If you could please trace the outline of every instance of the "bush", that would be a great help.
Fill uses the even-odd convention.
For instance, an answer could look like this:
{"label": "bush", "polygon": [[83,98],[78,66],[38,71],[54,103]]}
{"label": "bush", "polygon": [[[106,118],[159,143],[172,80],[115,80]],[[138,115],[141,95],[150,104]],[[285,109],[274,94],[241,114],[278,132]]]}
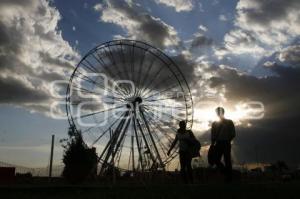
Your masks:
{"label": "bush", "polygon": [[97,156],[95,148],[88,148],[84,142],[82,138],[81,132],[77,132],[74,127],[69,127],[69,139],[62,140],[62,142],[66,142],[66,144],[62,146],[65,148],[63,159],[64,166],[63,175],[66,179],[72,183],[79,183],[84,181],[88,177],[92,177],[96,175],[97,163]]}

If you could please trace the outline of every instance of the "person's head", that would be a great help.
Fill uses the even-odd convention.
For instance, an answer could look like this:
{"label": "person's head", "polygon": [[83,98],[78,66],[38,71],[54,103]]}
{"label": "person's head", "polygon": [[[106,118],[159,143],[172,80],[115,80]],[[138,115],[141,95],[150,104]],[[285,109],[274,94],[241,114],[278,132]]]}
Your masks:
{"label": "person's head", "polygon": [[223,107],[218,107],[215,109],[217,116],[221,119],[225,118],[224,117],[225,111]]}
{"label": "person's head", "polygon": [[184,121],[180,121],[179,124],[180,129],[186,129],[186,122]]}

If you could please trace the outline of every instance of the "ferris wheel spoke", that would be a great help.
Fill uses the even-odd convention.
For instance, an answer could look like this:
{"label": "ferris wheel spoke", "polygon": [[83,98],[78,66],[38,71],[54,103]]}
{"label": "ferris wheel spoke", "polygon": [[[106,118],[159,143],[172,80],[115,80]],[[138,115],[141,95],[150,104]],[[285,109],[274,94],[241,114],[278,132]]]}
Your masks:
{"label": "ferris wheel spoke", "polygon": [[[103,95],[104,94],[93,91],[83,88],[73,85],[74,88],[72,88],[72,91],[77,91],[85,93],[93,94],[99,96]],[[114,97],[116,96],[105,95],[105,97],[115,100],[119,100],[117,101],[122,102],[124,103],[125,99],[124,98]],[[74,89],[75,88],[77,89]]]}
{"label": "ferris wheel spoke", "polygon": [[104,51],[106,55],[110,61],[116,69],[117,70],[117,74],[119,74],[120,79],[123,79],[123,77],[121,77],[121,70],[120,72],[119,68],[115,62],[115,60],[111,51],[110,46],[111,45],[107,45],[107,48],[104,48]]}
{"label": "ferris wheel spoke", "polygon": [[[124,77],[121,76],[122,72],[121,71],[123,70],[119,70],[118,64],[116,64],[114,57],[112,51],[111,53],[110,45],[108,45],[108,49],[113,65],[115,66],[117,70],[120,75],[119,74],[120,80],[124,80]],[[130,93],[130,92],[126,86],[123,87],[127,95],[131,94]]]}
{"label": "ferris wheel spoke", "polygon": [[177,121],[179,122],[182,121],[172,115],[164,112],[157,109],[152,108],[148,106],[147,105],[147,109],[150,109],[155,112],[159,112],[168,117],[171,119],[172,118]]}
{"label": "ferris wheel spoke", "polygon": [[[96,53],[97,57],[95,56],[94,55],[94,59],[96,59],[99,63],[103,63],[103,67],[102,68],[109,73],[109,74],[112,78],[119,77],[119,79],[122,79],[121,74],[121,73],[115,62],[115,60],[110,58],[111,54],[111,52],[109,46],[106,46],[109,48],[109,52],[108,54],[105,48],[103,49],[105,50],[103,50],[106,56],[110,61],[113,65],[114,66],[116,67],[117,71],[116,75],[109,70],[109,67],[107,63],[106,65],[106,63],[99,55],[97,51]],[[128,90],[127,92],[125,88],[124,88],[125,90],[120,89],[124,95],[128,95]],[[98,56],[99,59],[97,59]],[[100,61],[101,59],[101,62]],[[105,67],[106,66],[108,67]]]}
{"label": "ferris wheel spoke", "polygon": [[[150,119],[150,123],[151,123],[157,127],[158,128],[160,129],[158,130],[165,132],[163,133],[162,133],[167,139],[169,142],[170,145],[173,139],[169,134],[167,130],[166,132],[166,129],[162,128],[158,123],[162,123],[160,124],[165,125],[164,122],[160,121],[161,120],[157,120],[154,118],[154,114],[153,116],[149,115],[151,114],[151,112],[145,111],[145,115],[146,113],[147,115]],[[177,130],[172,128],[171,126],[170,128],[176,135]]]}
{"label": "ferris wheel spoke", "polygon": [[153,77],[143,89],[143,91],[146,91],[149,87],[150,86],[152,85],[154,81],[159,75],[164,68],[162,65],[159,70],[155,73]]}
{"label": "ferris wheel spoke", "polygon": [[[150,89],[142,95],[145,99],[149,99],[148,98],[153,96],[157,94],[156,93],[159,93],[160,94],[170,90],[179,86],[178,85],[176,82],[170,86],[161,91],[155,93],[154,88],[155,88],[158,86],[163,84],[166,85],[165,82],[168,80],[164,79],[164,81],[162,81],[158,84],[157,84],[151,88],[153,88],[153,89]],[[151,94],[150,96],[146,96],[150,94]]]}
{"label": "ferris wheel spoke", "polygon": [[[122,60],[124,65],[125,65],[126,61],[125,62],[125,57],[123,49],[123,45],[121,42],[120,45],[121,51],[120,56]],[[129,77],[129,75],[130,74],[126,73],[125,72],[127,80],[131,79]]]}
{"label": "ferris wheel spoke", "polygon": [[[109,68],[110,67],[105,66],[108,64],[105,64],[104,60],[99,56],[98,52],[94,53],[96,54],[96,57],[93,53],[92,55],[95,60],[100,64],[101,64],[102,68],[112,77],[110,78],[115,78],[116,76],[117,75],[113,74]],[[125,93],[127,92],[121,89],[123,94],[124,95],[128,95]],[[120,79],[121,77],[117,74]],[[121,94],[120,92],[119,94]]]}
{"label": "ferris wheel spoke", "polygon": [[[95,104],[96,100],[95,99],[93,100],[74,100],[76,101],[69,103],[75,106],[77,106],[81,104],[82,103],[87,103],[91,102]],[[124,105],[125,105],[125,103],[123,99],[121,98],[116,98],[113,96],[105,95],[105,97],[111,99],[111,100],[115,100]],[[95,94],[99,94],[85,89],[79,88],[77,89],[71,89],[74,91],[78,91],[84,93]],[[94,99],[92,98],[79,98],[82,99]],[[108,102],[105,103],[109,104]],[[115,103],[114,103],[112,104],[117,104]],[[98,103],[100,104],[99,101]],[[71,97],[72,99],[72,96]]]}
{"label": "ferris wheel spoke", "polygon": [[88,93],[97,95],[98,96],[103,94],[101,93],[100,93],[93,91],[83,88],[79,85],[77,85],[73,84],[71,90],[74,91],[78,91]]}
{"label": "ferris wheel spoke", "polygon": [[[158,136],[157,133],[153,133],[154,137],[156,140],[156,141],[159,145],[161,149],[165,156],[166,158],[167,154],[166,152],[168,149],[168,147],[167,147],[163,144],[161,140]],[[157,124],[155,126],[153,123],[151,118],[149,117],[148,117],[147,113],[145,111],[145,113],[147,116],[144,117],[146,117],[150,120],[148,120],[150,125],[151,127],[152,125],[153,129],[157,129],[155,130],[160,132],[161,129],[159,128]],[[171,144],[170,140],[168,140],[169,142],[169,144]],[[163,134],[162,134],[162,135],[166,136]]]}
{"label": "ferris wheel spoke", "polygon": [[107,112],[118,109],[123,107],[124,109],[124,106],[119,106],[115,107],[99,111],[88,114],[82,115],[78,117],[74,117],[75,119],[88,117],[91,116],[102,113]]}
{"label": "ferris wheel spoke", "polygon": [[[106,65],[101,57],[100,58],[97,52],[95,54],[97,55],[95,56],[93,52],[92,56],[102,67],[111,77],[112,78],[116,77],[115,76],[106,66]],[[119,95],[122,95],[122,94],[118,92]],[[123,96],[125,94],[127,93],[123,93]],[[124,92],[123,90],[122,92]]]}
{"label": "ferris wheel spoke", "polygon": [[[176,134],[177,130],[176,128],[171,125],[169,121],[162,120],[160,117],[149,110],[145,110],[146,114],[147,112],[148,117],[150,117],[152,121],[153,122],[157,123],[157,122],[161,124],[162,126],[166,126],[170,129]],[[162,128],[164,132],[167,132],[167,130],[160,126],[158,126],[161,130]],[[169,138],[174,139],[168,134],[166,134]]]}
{"label": "ferris wheel spoke", "polygon": [[139,65],[139,68],[138,75],[139,73],[138,78],[138,82],[137,83],[140,90],[141,88],[140,89],[141,85],[141,81],[142,71],[144,63],[144,62],[146,55],[147,51],[148,53],[148,49],[147,49],[143,51],[143,54],[141,62]]}
{"label": "ferris wheel spoke", "polygon": [[[178,82],[179,80],[177,76],[176,75],[174,80],[173,77],[174,79],[174,73],[172,73],[173,76],[170,75],[160,81],[158,81],[155,85],[151,87],[151,90],[149,87],[149,91],[148,91],[142,95],[145,96],[155,88],[158,87],[158,86],[163,84],[166,85],[166,83],[170,81],[171,80],[173,80],[177,82],[176,86],[177,85],[178,87]],[[154,81],[153,82],[154,84]]]}
{"label": "ferris wheel spoke", "polygon": [[142,104],[145,106],[149,106],[162,108],[166,108],[180,110],[185,110],[185,107],[171,106],[166,105],[162,104],[163,105],[155,104]]}
{"label": "ferris wheel spoke", "polygon": [[[116,113],[114,114],[112,114],[112,115],[107,118],[104,119],[100,121],[97,121],[98,124],[101,124],[106,121],[109,121],[111,118],[117,116],[115,114],[118,114]],[[90,131],[91,129],[98,128],[102,130],[97,124],[96,126],[92,126],[82,131],[82,134],[84,134]],[[124,114],[124,112],[119,111],[120,114],[120,112]],[[106,132],[105,130],[104,133]]]}
{"label": "ferris wheel spoke", "polygon": [[80,79],[84,80],[93,84],[93,85],[97,85],[97,87],[101,88],[101,89],[110,93],[114,95],[122,96],[121,95],[121,93],[114,93],[113,90],[112,90],[108,88],[106,88],[98,82],[94,80],[93,80],[81,73],[82,72],[76,71],[79,73],[84,77],[78,76],[77,74],[73,75],[77,77]]}
{"label": "ferris wheel spoke", "polygon": [[[121,50],[119,54],[119,55],[123,62],[123,65],[127,65],[126,64],[125,57],[123,49],[123,44],[121,43],[117,45],[119,45],[121,49]],[[125,73],[124,71],[126,78],[125,76],[126,80],[130,80],[130,78],[128,72],[126,72],[127,70],[126,69],[127,67],[126,66],[124,67],[125,69]],[[126,88],[126,90],[128,93],[129,96],[128,88]]]}
{"label": "ferris wheel spoke", "polygon": [[134,76],[135,72],[134,74],[135,69],[134,56],[134,44],[133,44],[131,52],[131,69],[132,81],[135,82],[135,74]]}
{"label": "ferris wheel spoke", "polygon": [[[169,136],[167,131],[166,130],[166,129],[161,128],[163,127],[158,126],[159,129],[161,129],[159,130],[165,132],[163,135],[166,137],[169,143],[170,146],[173,141],[175,139]],[[174,130],[174,135],[176,135],[177,131],[178,130],[174,128],[170,128],[173,132]],[[174,158],[174,154],[176,150],[174,150],[172,154],[171,153],[170,157]],[[162,125],[165,125],[164,122],[163,122],[160,120],[157,121],[160,123],[162,123]],[[152,125],[156,125],[157,127],[157,122]],[[154,117],[149,116],[152,118]]]}
{"label": "ferris wheel spoke", "polygon": [[[80,65],[86,66],[84,67],[88,69],[92,72],[95,73],[99,73],[99,71],[91,65],[87,64],[86,64],[83,62],[81,62]],[[86,61],[85,59],[84,61]]]}
{"label": "ferris wheel spoke", "polygon": [[172,97],[161,98],[150,100],[146,100],[144,101],[148,102],[160,101],[173,99],[177,99],[180,97],[177,96]]}
{"label": "ferris wheel spoke", "polygon": [[119,120],[123,118],[126,112],[124,113],[123,111],[123,114],[119,117],[113,122],[112,122],[108,128],[104,131],[103,130],[102,134],[91,144],[94,145],[108,132]]}
{"label": "ferris wheel spoke", "polygon": [[[123,74],[122,71],[122,65],[121,67],[120,65],[121,69],[118,68],[119,64],[116,63],[115,59],[111,50],[110,45],[108,45],[108,49],[111,59],[112,57],[112,62],[115,67],[117,67],[118,72],[119,71],[121,81],[122,79],[123,81],[125,77],[126,79],[125,75],[124,77],[122,76],[121,78],[121,74]],[[130,92],[127,88],[128,87],[124,87],[124,88],[127,92],[128,95]]]}
{"label": "ferris wheel spoke", "polygon": [[[167,157],[168,146],[167,148],[161,141],[157,134],[154,133],[154,140],[155,138],[158,143],[158,147],[159,146],[165,158],[166,157]],[[151,123],[149,124],[153,126]]]}
{"label": "ferris wheel spoke", "polygon": [[[147,70],[144,76],[143,77],[143,81],[144,79],[146,84],[146,81],[149,76],[149,74],[153,67],[155,60],[156,57],[154,55],[153,58],[151,60],[150,65],[149,65]],[[141,91],[145,89],[143,88],[141,88],[139,92],[139,95],[141,95],[143,91]]]}

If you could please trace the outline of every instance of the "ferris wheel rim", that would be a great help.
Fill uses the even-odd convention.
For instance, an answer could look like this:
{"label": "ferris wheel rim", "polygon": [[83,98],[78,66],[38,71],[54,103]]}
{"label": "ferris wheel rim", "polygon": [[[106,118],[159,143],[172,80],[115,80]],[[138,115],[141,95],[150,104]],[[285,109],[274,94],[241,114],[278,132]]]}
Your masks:
{"label": "ferris wheel rim", "polygon": [[[70,102],[70,97],[68,97],[68,95],[70,91],[70,85],[72,85],[72,82],[76,72],[84,60],[93,53],[97,52],[100,49],[105,48],[109,46],[119,45],[118,42],[120,43],[125,42],[130,42],[139,44],[140,43],[147,46],[148,48],[149,49],[145,49],[141,48],[144,50],[153,49],[159,53],[159,55],[164,57],[165,58],[174,66],[181,76],[184,82],[185,90],[186,88],[189,95],[188,98],[190,99],[189,103],[191,103],[191,107],[188,108],[191,109],[191,114],[188,114],[192,117],[189,121],[190,125],[190,128],[192,128],[193,122],[193,102],[191,92],[187,82],[182,72],[176,63],[168,56],[161,50],[143,41],[132,40],[128,39],[122,39],[120,40],[114,40],[102,43],[103,44],[98,45],[92,49],[83,57],[82,58],[73,71],[71,76],[69,80],[69,83],[67,87],[66,98],[66,102]],[[75,129],[78,130],[73,118],[69,109],[68,103],[66,103],[66,110],[68,117],[68,121],[70,125],[74,126]],[[173,72],[173,68],[172,70],[166,63],[166,65],[173,74],[177,80],[182,90],[184,90],[181,84],[181,82]],[[187,104],[188,103],[187,96],[184,96],[185,100],[185,104],[186,110],[188,109]],[[174,158],[176,157],[173,152],[173,156],[165,162],[167,163],[170,162]],[[154,52],[149,52],[151,53],[155,56],[156,56]],[[139,47],[137,46],[133,44],[134,47]],[[120,45],[127,45],[123,43]],[[161,61],[161,58],[157,56],[157,59],[158,57]]]}

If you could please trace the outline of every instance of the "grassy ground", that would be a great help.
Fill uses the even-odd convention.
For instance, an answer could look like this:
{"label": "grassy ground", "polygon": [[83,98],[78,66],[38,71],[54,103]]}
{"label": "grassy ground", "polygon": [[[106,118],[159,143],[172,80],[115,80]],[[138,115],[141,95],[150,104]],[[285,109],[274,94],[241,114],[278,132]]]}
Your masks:
{"label": "grassy ground", "polygon": [[36,198],[43,199],[52,198],[56,199],[61,198],[69,199],[70,198],[75,199],[79,198],[86,199],[95,198],[99,199],[103,198],[124,199],[131,198],[146,199],[151,198],[160,199],[171,199],[180,198],[184,199],[191,198],[206,198],[210,199],[215,198],[219,199],[224,198],[243,199],[252,198],[293,199],[299,199],[300,181],[292,181],[294,182],[270,183],[237,183],[227,184],[221,183],[207,184],[183,185],[177,184],[169,185],[165,184],[157,185],[116,185],[112,186],[98,185],[99,186],[87,185],[75,186],[57,185],[53,184],[40,186],[36,185],[16,185],[8,187],[0,187],[1,198],[6,199],[32,199]]}

